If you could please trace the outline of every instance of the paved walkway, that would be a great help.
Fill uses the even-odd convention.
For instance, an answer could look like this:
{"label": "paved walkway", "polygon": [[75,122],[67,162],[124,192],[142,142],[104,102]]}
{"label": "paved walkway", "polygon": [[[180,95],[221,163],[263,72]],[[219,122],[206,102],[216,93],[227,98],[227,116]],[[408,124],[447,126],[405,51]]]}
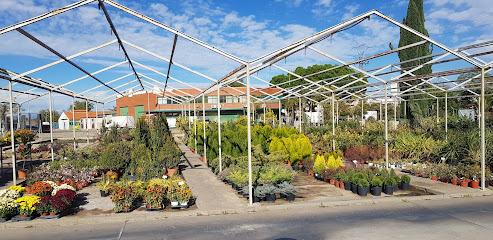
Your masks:
{"label": "paved walkway", "polygon": [[217,211],[231,209],[237,209],[246,207],[246,201],[239,198],[233,189],[220,181],[201,160],[201,156],[197,154],[192,153],[188,147],[178,138],[180,135],[175,133],[174,135],[180,149],[183,153],[184,162],[180,165],[184,166],[183,172],[183,176],[192,190],[194,195],[197,197],[197,207],[199,211]]}

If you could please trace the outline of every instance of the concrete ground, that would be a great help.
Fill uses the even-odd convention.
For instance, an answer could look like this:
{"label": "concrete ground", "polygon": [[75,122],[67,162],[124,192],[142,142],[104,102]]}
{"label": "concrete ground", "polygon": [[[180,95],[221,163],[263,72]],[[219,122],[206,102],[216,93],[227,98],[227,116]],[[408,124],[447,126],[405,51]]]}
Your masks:
{"label": "concrete ground", "polygon": [[101,223],[95,222],[77,226],[55,226],[37,227],[27,226],[23,229],[1,229],[2,238],[9,239],[164,239],[315,239],[448,239],[491,239],[493,232],[493,197],[488,197],[448,199],[444,201],[398,202],[357,206],[325,207],[260,212],[228,215],[175,217],[155,220],[149,219],[143,220],[116,221]]}

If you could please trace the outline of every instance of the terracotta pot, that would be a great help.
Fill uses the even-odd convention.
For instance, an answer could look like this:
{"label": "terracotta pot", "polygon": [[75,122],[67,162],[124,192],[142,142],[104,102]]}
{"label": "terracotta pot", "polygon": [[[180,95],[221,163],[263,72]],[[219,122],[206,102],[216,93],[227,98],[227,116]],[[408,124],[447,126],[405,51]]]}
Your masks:
{"label": "terracotta pot", "polygon": [[207,163],[207,158],[206,157],[202,157],[202,159],[203,163]]}
{"label": "terracotta pot", "polygon": [[345,187],[344,182],[340,182],[339,184],[339,188],[344,189],[345,189]]}
{"label": "terracotta pot", "polygon": [[76,183],[77,187],[78,190],[79,188],[79,190],[83,188],[84,187],[82,183]]}
{"label": "terracotta pot", "polygon": [[468,182],[464,181],[461,181],[460,186],[463,187],[467,188],[468,186]]}
{"label": "terracotta pot", "polygon": [[28,170],[26,169],[19,169],[18,171],[17,169],[18,179],[25,179],[27,175]]}
{"label": "terracotta pot", "polygon": [[456,180],[452,180],[451,183],[453,185],[457,185],[458,183],[458,181]]}
{"label": "terracotta pot", "polygon": [[432,176],[431,179],[431,180],[435,181],[438,181],[438,177],[436,176]]}
{"label": "terracotta pot", "polygon": [[41,217],[45,217],[49,215],[46,213],[41,213],[41,215],[40,213]]}
{"label": "terracotta pot", "polygon": [[21,215],[23,214],[19,215],[23,218],[28,218],[30,216],[26,215]]}
{"label": "terracotta pot", "polygon": [[178,171],[178,168],[174,168],[172,169],[167,169],[167,174],[170,178],[171,177]]}
{"label": "terracotta pot", "polygon": [[335,184],[335,179],[330,179],[329,183],[333,185]]}
{"label": "terracotta pot", "polygon": [[477,188],[475,189],[479,188],[479,182],[480,184],[479,180],[475,180],[471,181],[471,187],[473,188]]}
{"label": "terracotta pot", "polygon": [[55,213],[50,212],[50,216],[55,216],[57,214]]}
{"label": "terracotta pot", "polygon": [[108,178],[109,181],[110,179],[110,175],[112,175],[114,173],[116,177],[115,180],[118,180],[120,176],[120,171],[118,170],[108,170],[106,173],[106,174]]}
{"label": "terracotta pot", "polygon": [[334,185],[334,186],[339,187],[339,181],[335,180]]}
{"label": "terracotta pot", "polygon": [[329,179],[325,178],[324,177],[324,182],[329,182]]}
{"label": "terracotta pot", "polygon": [[88,181],[84,181],[83,184],[84,188],[86,186],[88,186],[89,182]]}
{"label": "terracotta pot", "polygon": [[314,176],[314,171],[310,169],[308,171],[308,175],[313,176]]}

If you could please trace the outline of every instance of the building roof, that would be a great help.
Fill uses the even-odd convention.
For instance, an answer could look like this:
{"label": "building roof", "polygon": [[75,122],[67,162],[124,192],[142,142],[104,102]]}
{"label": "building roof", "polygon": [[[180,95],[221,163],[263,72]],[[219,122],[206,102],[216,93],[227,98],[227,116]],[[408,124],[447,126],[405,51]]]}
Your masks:
{"label": "building roof", "polygon": [[[87,116],[85,110],[75,110],[74,114],[73,115],[72,111],[63,112],[63,113],[60,117],[61,119],[64,114],[71,122],[73,119],[72,117],[74,116],[76,120],[79,120],[83,118],[86,118],[86,116],[89,118],[96,118],[96,113],[95,111],[91,111],[87,112]],[[105,111],[105,114],[116,114],[116,111]],[[98,115],[102,114],[103,112],[101,111],[97,111]]]}
{"label": "building roof", "polygon": [[[199,93],[200,93],[200,91],[196,89],[188,88],[183,88],[179,89],[171,89],[167,90],[165,95],[168,96],[184,96],[195,95]],[[224,87],[226,88],[221,88],[220,95],[227,95],[225,96],[234,95],[232,96],[245,95],[248,88],[244,87]],[[251,87],[251,95],[264,95],[277,93],[282,90],[281,89],[275,88],[257,88]],[[217,92],[216,91],[205,95],[208,96],[217,96]],[[201,90],[206,90],[203,88],[201,88]],[[260,91],[255,91],[258,90]]]}

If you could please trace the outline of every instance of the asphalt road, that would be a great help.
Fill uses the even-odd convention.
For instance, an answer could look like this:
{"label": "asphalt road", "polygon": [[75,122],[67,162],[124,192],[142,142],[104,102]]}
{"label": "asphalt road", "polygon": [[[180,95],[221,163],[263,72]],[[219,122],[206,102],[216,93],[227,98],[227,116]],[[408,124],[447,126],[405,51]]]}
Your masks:
{"label": "asphalt road", "polygon": [[326,208],[316,208],[215,216],[179,217],[156,221],[96,224],[59,227],[38,227],[22,229],[0,229],[0,239],[118,239],[121,235],[121,239],[465,239],[469,240],[478,239],[493,239],[493,197],[451,199],[429,201],[392,203],[357,206],[349,206]]}

